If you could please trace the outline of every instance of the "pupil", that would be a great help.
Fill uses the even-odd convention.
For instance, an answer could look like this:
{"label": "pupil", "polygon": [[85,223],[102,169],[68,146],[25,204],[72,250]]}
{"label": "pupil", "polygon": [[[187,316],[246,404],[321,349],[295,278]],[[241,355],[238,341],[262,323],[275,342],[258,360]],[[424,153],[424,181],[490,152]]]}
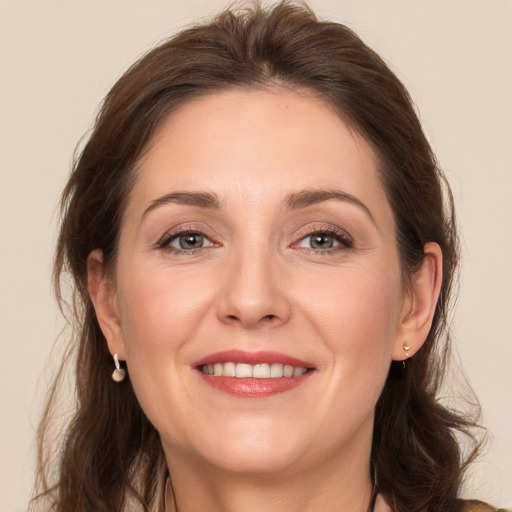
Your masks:
{"label": "pupil", "polygon": [[188,234],[180,236],[180,248],[185,249],[201,247],[203,242],[203,238],[202,235],[196,234]]}
{"label": "pupil", "polygon": [[333,238],[331,235],[325,234],[318,234],[313,237],[312,242],[312,246],[315,248],[329,248],[333,246]]}

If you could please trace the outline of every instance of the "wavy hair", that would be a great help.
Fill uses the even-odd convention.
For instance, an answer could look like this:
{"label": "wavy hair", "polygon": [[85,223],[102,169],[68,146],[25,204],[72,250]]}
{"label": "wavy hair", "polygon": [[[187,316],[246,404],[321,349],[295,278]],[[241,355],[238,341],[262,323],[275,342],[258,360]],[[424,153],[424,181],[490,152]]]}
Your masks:
{"label": "wavy hair", "polygon": [[[233,88],[258,88],[273,86],[310,91],[327,103],[372,145],[378,160],[380,177],[394,214],[401,267],[406,283],[422,263],[426,242],[437,242],[443,251],[443,284],[430,333],[421,350],[404,366],[394,361],[376,408],[370,468],[376,493],[381,493],[395,512],[458,511],[457,498],[465,466],[476,452],[477,444],[471,433],[473,420],[446,407],[437,399],[450,352],[450,339],[447,321],[458,261],[458,246],[452,196],[424,134],[408,92],[382,59],[345,25],[319,20],[306,5],[285,1],[266,9],[258,4],[246,9],[227,9],[209,22],[189,27],[146,54],[119,79],[105,99],[90,136],[76,160],[62,197],[61,224],[54,266],[54,280],[57,296],[62,305],[62,276],[69,276],[74,291],[70,312],[74,326],[70,349],[75,358],[76,408],[59,441],[54,460],[51,456],[50,428],[54,417],[59,377],[55,381],[39,431],[39,494],[32,505],[44,502],[47,510],[62,512],[119,512],[127,510],[160,511],[166,465],[158,434],[141,410],[129,379],[118,385],[111,381],[112,361],[87,291],[87,259],[92,250],[101,249],[107,269],[115,265],[121,218],[139,160],[159,124],[181,106],[199,96]],[[466,458],[457,440],[460,433],[469,434],[474,448]]]}

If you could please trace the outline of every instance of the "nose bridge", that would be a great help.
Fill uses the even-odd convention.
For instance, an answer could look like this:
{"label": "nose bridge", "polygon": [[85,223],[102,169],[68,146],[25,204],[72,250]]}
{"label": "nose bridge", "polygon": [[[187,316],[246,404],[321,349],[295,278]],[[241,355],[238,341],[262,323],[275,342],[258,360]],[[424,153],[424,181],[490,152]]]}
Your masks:
{"label": "nose bridge", "polygon": [[247,328],[256,328],[263,325],[276,325],[288,321],[289,311],[289,305],[279,272],[278,256],[270,247],[268,243],[260,242],[254,242],[234,249],[228,264],[224,278],[223,292],[219,300],[219,317],[223,322],[238,323]]}

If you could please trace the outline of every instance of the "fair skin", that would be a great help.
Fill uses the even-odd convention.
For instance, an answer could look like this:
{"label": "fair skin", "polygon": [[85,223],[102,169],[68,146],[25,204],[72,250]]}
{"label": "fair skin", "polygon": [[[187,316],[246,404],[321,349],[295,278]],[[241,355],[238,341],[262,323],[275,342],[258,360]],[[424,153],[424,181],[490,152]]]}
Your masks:
{"label": "fair skin", "polygon": [[[178,511],[314,511],[367,511],[371,494],[369,461],[375,404],[383,387],[391,361],[405,359],[404,343],[412,357],[428,335],[441,281],[441,253],[437,244],[427,244],[425,262],[408,289],[404,286],[395,242],[393,215],[378,176],[374,155],[368,143],[316,98],[275,88],[267,91],[235,90],[204,96],[182,107],[162,124],[139,164],[137,177],[124,213],[114,277],[103,272],[101,251],[94,251],[89,258],[89,290],[111,353],[126,361],[129,375],[143,410],[159,432],[170,471]],[[260,362],[279,363],[279,358],[293,357],[308,371],[302,376],[285,379],[274,389],[276,379],[242,379],[204,375],[201,359],[213,362],[220,352],[237,350],[250,355],[267,351]]]}

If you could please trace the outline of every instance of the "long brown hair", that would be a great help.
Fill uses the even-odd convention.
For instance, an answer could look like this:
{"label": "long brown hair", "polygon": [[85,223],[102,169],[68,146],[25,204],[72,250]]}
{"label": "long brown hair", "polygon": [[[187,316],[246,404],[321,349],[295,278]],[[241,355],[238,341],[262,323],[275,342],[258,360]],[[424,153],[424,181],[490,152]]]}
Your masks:
{"label": "long brown hair", "polygon": [[129,379],[119,385],[111,382],[112,361],[87,292],[87,258],[92,250],[101,249],[107,269],[115,264],[121,218],[139,160],[157,126],[176,109],[197,96],[233,87],[259,88],[269,84],[311,91],[340,113],[373,147],[379,162],[380,177],[393,210],[402,271],[406,281],[421,264],[426,242],[438,242],[443,252],[444,279],[431,330],[422,349],[406,364],[393,362],[382,394],[377,405],[370,467],[376,491],[382,494],[395,512],[458,511],[457,497],[464,468],[476,449],[465,460],[456,438],[461,432],[469,435],[474,422],[440,404],[437,397],[449,355],[448,308],[458,261],[458,246],[451,194],[423,132],[408,92],[380,57],[343,24],[319,21],[307,6],[286,1],[267,9],[258,5],[244,10],[226,10],[208,23],[190,27],[148,53],[125,73],[106,97],[91,134],[76,162],[62,197],[62,220],[55,261],[54,280],[60,302],[62,276],[69,275],[74,291],[72,310],[75,326],[72,348],[76,357],[76,410],[59,443],[54,482],[50,481],[49,437],[58,381],[54,384],[39,432],[39,500],[44,498],[48,509],[65,512],[111,512],[127,510],[127,503],[139,510],[157,510],[166,466],[158,434],[139,406]]}

